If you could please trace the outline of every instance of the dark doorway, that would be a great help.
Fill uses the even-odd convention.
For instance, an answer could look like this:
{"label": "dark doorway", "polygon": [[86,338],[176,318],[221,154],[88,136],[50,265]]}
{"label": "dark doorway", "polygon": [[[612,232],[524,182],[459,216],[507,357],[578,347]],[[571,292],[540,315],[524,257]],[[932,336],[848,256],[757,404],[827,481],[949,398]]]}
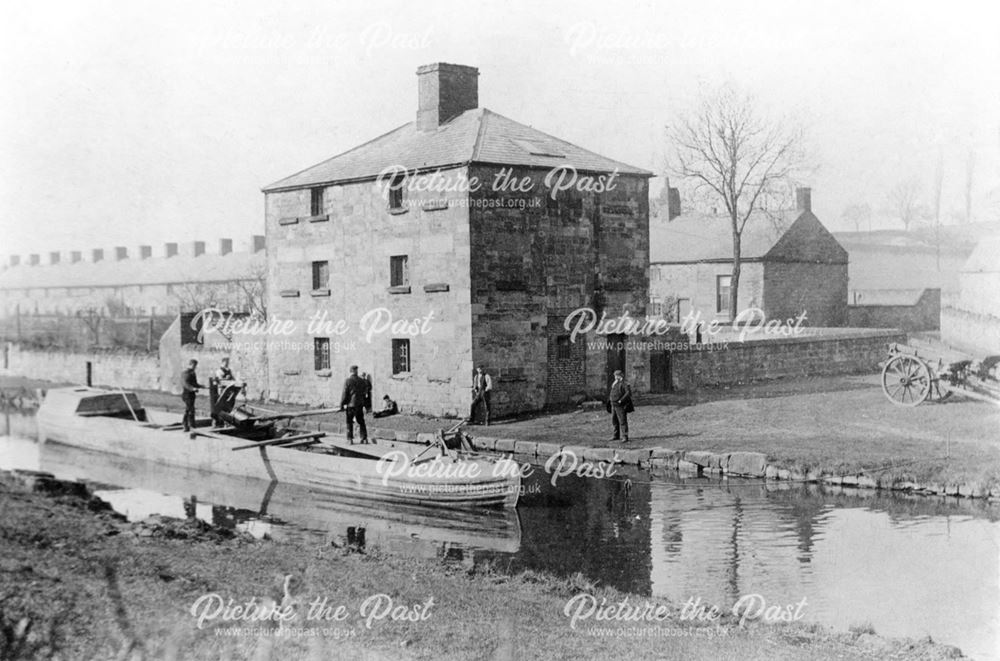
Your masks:
{"label": "dark doorway", "polygon": [[627,380],[626,363],[626,334],[610,334],[606,336],[607,342],[606,374],[608,390],[614,379],[614,371],[621,370]]}
{"label": "dark doorway", "polygon": [[671,369],[671,352],[662,351],[654,351],[650,353],[650,389],[652,393],[665,393],[673,391]]}

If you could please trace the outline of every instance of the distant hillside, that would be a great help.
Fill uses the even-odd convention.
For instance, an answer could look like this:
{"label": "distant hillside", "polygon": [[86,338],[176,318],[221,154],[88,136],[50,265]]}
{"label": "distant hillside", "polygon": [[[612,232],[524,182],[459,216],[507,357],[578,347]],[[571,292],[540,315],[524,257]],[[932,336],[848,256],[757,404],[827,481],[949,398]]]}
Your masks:
{"label": "distant hillside", "polygon": [[945,293],[958,292],[958,274],[980,239],[987,236],[1000,235],[1000,223],[979,223],[958,226],[941,226],[940,231],[940,260],[933,229],[924,228],[909,232],[898,230],[881,230],[870,232],[837,232],[833,234],[849,254],[849,290],[913,289],[940,288]]}

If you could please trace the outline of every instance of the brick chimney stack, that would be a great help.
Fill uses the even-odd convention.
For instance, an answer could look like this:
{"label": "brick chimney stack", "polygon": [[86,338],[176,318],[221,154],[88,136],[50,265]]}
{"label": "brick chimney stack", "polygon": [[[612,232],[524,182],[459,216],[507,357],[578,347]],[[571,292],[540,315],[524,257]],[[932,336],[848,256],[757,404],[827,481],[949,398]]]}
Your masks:
{"label": "brick chimney stack", "polygon": [[800,213],[811,212],[811,188],[805,187],[796,188],[797,211]]}
{"label": "brick chimney stack", "polygon": [[422,66],[417,69],[418,83],[418,108],[416,122],[419,131],[431,131],[465,111],[478,108],[478,69],[474,67],[445,63],[434,63]]}

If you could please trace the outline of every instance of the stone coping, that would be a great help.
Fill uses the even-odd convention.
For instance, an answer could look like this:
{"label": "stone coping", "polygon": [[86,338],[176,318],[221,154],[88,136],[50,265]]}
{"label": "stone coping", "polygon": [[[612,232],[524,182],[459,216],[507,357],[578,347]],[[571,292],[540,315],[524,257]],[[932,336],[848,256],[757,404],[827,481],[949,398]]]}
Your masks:
{"label": "stone coping", "polygon": [[472,446],[478,450],[509,453],[546,458],[563,451],[571,451],[585,461],[598,461],[637,466],[641,468],[674,470],[683,475],[698,475],[709,474],[784,482],[815,483],[832,486],[890,490],[917,494],[971,498],[983,498],[1000,503],[1000,487],[988,488],[980,483],[958,484],[921,484],[892,477],[862,473],[842,475],[820,469],[811,469],[805,472],[781,467],[769,462],[763,453],[748,451],[717,453],[702,451],[680,451],[664,448],[591,447],[488,437],[472,437]]}

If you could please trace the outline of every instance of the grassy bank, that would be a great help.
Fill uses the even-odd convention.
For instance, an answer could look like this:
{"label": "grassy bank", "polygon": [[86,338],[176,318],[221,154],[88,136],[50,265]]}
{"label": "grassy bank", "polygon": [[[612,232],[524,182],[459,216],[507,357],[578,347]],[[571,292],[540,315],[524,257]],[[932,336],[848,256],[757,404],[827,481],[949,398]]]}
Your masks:
{"label": "grassy bank", "polygon": [[[614,604],[627,596],[588,584],[583,578],[563,580],[534,573],[509,576],[484,568],[387,556],[344,548],[280,544],[216,529],[195,520],[152,519],[130,525],[87,494],[65,483],[6,475],[0,476],[0,646],[0,658],[136,659],[580,659],[584,658],[795,659],[952,658],[958,650],[929,643],[883,639],[864,630],[836,635],[814,626],[751,623],[741,629],[730,616],[715,624],[680,623],[676,605],[666,603],[668,619],[661,622],[580,622],[574,630],[564,611],[568,599],[584,592]],[[211,593],[241,604],[250,599],[291,608],[296,615],[281,632],[273,624],[205,618],[200,629],[191,607]],[[307,620],[309,607],[324,598],[332,611],[343,605],[343,621]],[[362,604],[376,597],[376,614],[391,600],[394,610],[381,619],[362,616]],[[611,636],[593,635],[592,626],[608,626]],[[630,594],[631,604],[645,604],[648,599]],[[632,635],[615,630],[632,627]]]}

